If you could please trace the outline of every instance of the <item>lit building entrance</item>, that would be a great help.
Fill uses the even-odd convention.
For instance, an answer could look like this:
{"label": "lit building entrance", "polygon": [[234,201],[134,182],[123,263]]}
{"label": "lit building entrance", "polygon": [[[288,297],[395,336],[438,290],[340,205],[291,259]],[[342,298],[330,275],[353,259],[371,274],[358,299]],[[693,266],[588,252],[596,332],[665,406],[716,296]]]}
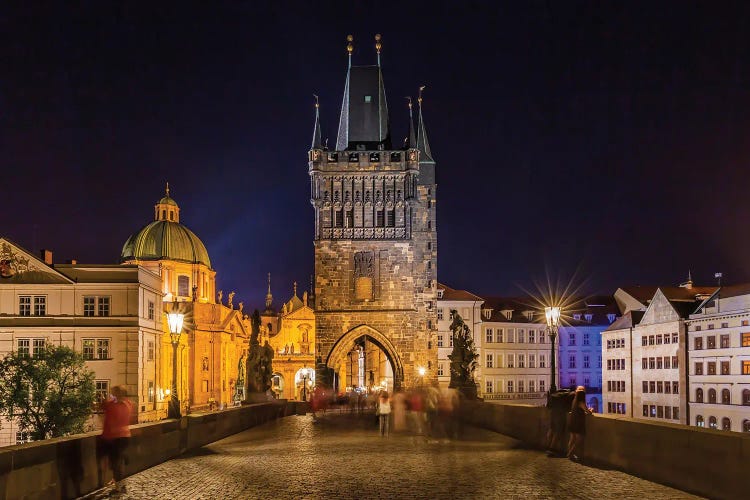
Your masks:
{"label": "lit building entrance", "polygon": [[401,388],[403,381],[403,369],[391,343],[383,336],[373,329],[365,326],[360,326],[341,337],[330,352],[326,364],[331,371],[334,390],[339,393],[356,390],[370,392],[384,390],[391,392],[396,388]]}

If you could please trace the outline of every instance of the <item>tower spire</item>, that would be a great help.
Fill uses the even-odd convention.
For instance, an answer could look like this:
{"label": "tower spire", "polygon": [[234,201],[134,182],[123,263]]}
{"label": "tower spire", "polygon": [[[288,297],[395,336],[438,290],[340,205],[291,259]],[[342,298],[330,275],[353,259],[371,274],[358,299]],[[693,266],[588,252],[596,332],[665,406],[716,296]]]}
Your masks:
{"label": "tower spire", "polygon": [[416,135],[414,126],[413,115],[413,104],[411,95],[404,98],[408,100],[409,118],[409,134],[406,140],[406,144],[405,145],[406,149],[415,148],[417,145]]}
{"label": "tower spire", "polygon": [[266,310],[270,310],[271,309],[273,297],[271,291],[271,273],[268,273],[268,279],[267,277],[268,284],[267,295],[266,293],[265,302]]}
{"label": "tower spire", "polygon": [[431,152],[428,139],[426,134],[426,130],[423,117],[422,108],[423,97],[421,97],[426,86],[422,85],[419,89],[418,103],[419,107],[418,120],[418,124],[417,147],[420,153],[420,162],[430,162],[434,163]]}
{"label": "tower spire", "polygon": [[375,45],[377,56],[377,64],[379,68],[381,64],[380,57],[380,56],[382,45],[381,41],[382,37],[380,34],[376,34],[374,38],[375,38]]}
{"label": "tower spire", "polygon": [[166,182],[166,187],[165,189],[166,197],[170,197],[170,193],[169,184],[167,180]]}
{"label": "tower spire", "polygon": [[319,113],[319,99],[318,95],[314,94],[315,100],[315,119],[313,137],[311,147],[311,149],[322,149],[322,141],[320,124]]}

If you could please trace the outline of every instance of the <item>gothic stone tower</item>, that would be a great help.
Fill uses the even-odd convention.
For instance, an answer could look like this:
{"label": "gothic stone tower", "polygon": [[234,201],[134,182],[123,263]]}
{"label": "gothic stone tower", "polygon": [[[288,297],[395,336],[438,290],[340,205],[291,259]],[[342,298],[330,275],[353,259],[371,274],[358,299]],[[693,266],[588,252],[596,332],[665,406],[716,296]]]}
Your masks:
{"label": "gothic stone tower", "polygon": [[416,134],[409,102],[409,134],[402,149],[392,147],[386,96],[380,64],[380,37],[376,36],[377,66],[351,66],[352,44],[349,36],[349,61],[335,150],[328,150],[322,143],[317,102],[312,146],[308,157],[315,222],[315,266],[316,354],[318,383],[338,385],[341,391],[346,384],[340,378],[350,351],[363,340],[380,348],[390,363],[393,373],[393,389],[429,383],[436,380],[437,361],[436,330],[437,239],[435,166],[425,132],[420,88],[418,123]]}

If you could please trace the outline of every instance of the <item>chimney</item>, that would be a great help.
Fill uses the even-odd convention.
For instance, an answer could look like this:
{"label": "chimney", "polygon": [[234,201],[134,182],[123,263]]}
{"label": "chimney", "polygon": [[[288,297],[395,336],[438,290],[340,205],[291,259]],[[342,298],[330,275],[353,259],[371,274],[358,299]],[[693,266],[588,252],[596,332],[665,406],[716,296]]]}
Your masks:
{"label": "chimney", "polygon": [[77,260],[75,259],[71,259],[66,262],[68,264],[75,265],[77,264]]}
{"label": "chimney", "polygon": [[51,250],[46,249],[42,249],[41,252],[41,258],[45,263],[46,264],[51,266],[53,263],[53,254]]}

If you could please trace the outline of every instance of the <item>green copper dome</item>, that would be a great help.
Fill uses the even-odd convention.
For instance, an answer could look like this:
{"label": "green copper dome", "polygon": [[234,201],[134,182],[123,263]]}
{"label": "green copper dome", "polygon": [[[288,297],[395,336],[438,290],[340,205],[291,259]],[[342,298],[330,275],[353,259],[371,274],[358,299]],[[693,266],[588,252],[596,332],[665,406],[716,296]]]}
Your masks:
{"label": "green copper dome", "polygon": [[122,249],[121,260],[172,260],[193,263],[201,263],[211,268],[211,265],[207,250],[202,242],[195,234],[182,224],[175,222],[160,220],[152,222],[133,235],[129,237]]}
{"label": "green copper dome", "polygon": [[176,202],[169,195],[169,188],[167,183],[166,194],[154,207],[154,221],[144,227],[136,233],[130,236],[124,245],[121,254],[121,261],[138,260],[170,260],[203,264],[211,268],[211,264],[206,248],[200,239],[191,231],[180,223],[180,209]]}

